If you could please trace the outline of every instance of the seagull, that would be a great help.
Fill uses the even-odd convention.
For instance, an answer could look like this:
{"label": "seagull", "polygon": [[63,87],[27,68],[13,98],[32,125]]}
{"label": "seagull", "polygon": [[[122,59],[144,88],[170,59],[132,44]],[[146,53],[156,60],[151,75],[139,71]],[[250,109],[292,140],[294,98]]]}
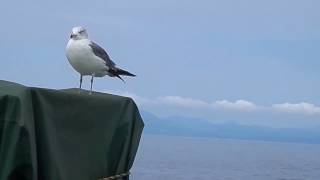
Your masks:
{"label": "seagull", "polygon": [[91,76],[91,83],[90,94],[92,94],[92,90],[93,80],[94,77],[102,77],[106,75],[112,77],[116,77],[125,82],[120,75],[129,76],[135,76],[135,75],[125,70],[118,68],[114,62],[110,58],[106,51],[101,47],[97,44],[92,41],[88,38],[88,34],[85,28],[79,26],[73,28],[68,42],[66,48],[66,56],[68,60],[71,65],[80,75],[80,83],[79,88],[81,91],[82,81],[82,76]]}

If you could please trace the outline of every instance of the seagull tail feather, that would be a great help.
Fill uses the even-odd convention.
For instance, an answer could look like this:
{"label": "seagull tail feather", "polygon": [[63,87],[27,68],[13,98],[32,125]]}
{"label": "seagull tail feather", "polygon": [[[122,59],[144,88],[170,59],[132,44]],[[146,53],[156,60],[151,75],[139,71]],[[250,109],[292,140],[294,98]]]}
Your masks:
{"label": "seagull tail feather", "polygon": [[121,80],[125,83],[125,82],[121,77],[120,75],[116,74],[115,76]]}
{"label": "seagull tail feather", "polygon": [[132,77],[137,76],[125,70],[115,67],[108,70],[108,72],[113,76],[115,76],[124,82],[125,82],[120,75],[129,76],[134,76]]}
{"label": "seagull tail feather", "polygon": [[137,76],[125,70],[118,68],[116,68],[116,74],[119,75],[130,76],[134,77]]}

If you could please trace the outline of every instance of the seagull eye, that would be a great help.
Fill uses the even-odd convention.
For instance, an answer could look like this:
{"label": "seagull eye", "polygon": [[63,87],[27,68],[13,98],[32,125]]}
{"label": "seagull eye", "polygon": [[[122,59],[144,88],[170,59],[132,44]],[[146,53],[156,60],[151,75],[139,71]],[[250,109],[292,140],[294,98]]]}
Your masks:
{"label": "seagull eye", "polygon": [[79,33],[80,34],[84,32],[86,30],[80,30]]}

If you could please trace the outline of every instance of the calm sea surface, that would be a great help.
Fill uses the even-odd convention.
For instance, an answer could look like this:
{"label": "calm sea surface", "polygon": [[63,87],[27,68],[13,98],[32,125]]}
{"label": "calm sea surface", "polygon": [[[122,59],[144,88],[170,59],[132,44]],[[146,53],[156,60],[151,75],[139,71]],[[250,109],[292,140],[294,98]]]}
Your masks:
{"label": "calm sea surface", "polygon": [[144,135],[142,138],[138,153],[132,171],[131,179],[134,180],[227,180],[320,180],[320,145],[308,144],[300,144],[280,143],[251,141],[199,138],[177,137],[166,136]]}

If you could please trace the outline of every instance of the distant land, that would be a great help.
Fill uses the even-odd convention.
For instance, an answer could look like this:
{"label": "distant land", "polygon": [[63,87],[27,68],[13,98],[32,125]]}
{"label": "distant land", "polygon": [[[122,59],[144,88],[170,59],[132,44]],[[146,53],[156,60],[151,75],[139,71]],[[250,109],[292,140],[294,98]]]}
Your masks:
{"label": "distant land", "polygon": [[215,124],[207,120],[201,119],[196,119],[181,117],[160,118],[156,116],[151,113],[145,111],[141,111],[141,115],[145,123],[144,133],[149,134],[169,135],[176,136],[204,137],[208,137],[226,139],[258,140],[261,141],[285,142],[298,143],[309,143],[320,144],[320,128],[276,128],[257,126],[244,125],[240,124],[230,123]]}

